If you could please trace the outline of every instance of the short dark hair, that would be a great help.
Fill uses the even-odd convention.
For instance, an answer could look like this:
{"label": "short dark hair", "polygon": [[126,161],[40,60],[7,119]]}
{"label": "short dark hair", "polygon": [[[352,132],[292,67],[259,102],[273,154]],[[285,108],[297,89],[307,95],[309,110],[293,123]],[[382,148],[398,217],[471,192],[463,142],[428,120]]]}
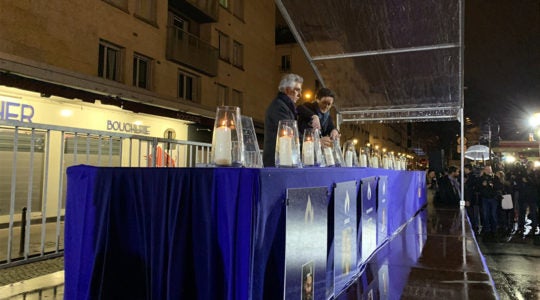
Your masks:
{"label": "short dark hair", "polygon": [[324,97],[330,97],[334,99],[335,101],[335,93],[331,90],[327,88],[322,88],[317,92],[316,99],[322,99]]}
{"label": "short dark hair", "polygon": [[458,169],[456,166],[451,166],[448,168],[448,172],[449,174],[452,173],[456,172]]}
{"label": "short dark hair", "polygon": [[466,164],[465,163],[464,168],[472,171],[473,169],[472,165],[470,164]]}

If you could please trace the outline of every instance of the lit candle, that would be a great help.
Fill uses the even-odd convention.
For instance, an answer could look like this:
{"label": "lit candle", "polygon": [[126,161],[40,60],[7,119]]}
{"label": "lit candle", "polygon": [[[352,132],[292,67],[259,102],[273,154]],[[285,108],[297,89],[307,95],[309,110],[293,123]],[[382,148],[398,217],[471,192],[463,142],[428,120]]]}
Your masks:
{"label": "lit candle", "polygon": [[377,156],[373,156],[372,159],[372,167],[374,168],[378,168],[379,166],[379,161]]}
{"label": "lit candle", "polygon": [[310,140],[306,140],[303,145],[302,151],[303,157],[303,161],[305,165],[314,165],[314,145],[312,141]]}
{"label": "lit candle", "polygon": [[292,166],[292,138],[288,136],[287,136],[285,132],[284,135],[280,137],[278,141],[279,145],[278,152],[279,150],[279,165],[282,166]]}
{"label": "lit candle", "polygon": [[366,154],[362,153],[360,156],[360,167],[367,167],[367,158]]}
{"label": "lit candle", "polygon": [[326,161],[326,165],[328,166],[332,166],[336,164],[335,163],[332,151],[330,147],[325,147],[323,150]]}
{"label": "lit candle", "polygon": [[346,166],[348,167],[352,167],[353,165],[353,152],[349,150],[347,152],[346,150],[345,158]]}
{"label": "lit candle", "polygon": [[[231,129],[226,126],[221,126],[217,128],[215,133],[216,137],[214,153],[215,151],[215,165],[223,165],[227,166],[232,164],[232,152]],[[227,123],[224,120],[223,124]]]}

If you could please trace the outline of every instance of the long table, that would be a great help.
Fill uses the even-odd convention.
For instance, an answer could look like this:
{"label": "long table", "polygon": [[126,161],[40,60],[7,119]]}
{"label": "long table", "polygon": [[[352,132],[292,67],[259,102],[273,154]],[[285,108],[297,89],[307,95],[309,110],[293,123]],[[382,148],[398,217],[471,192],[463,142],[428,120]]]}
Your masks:
{"label": "long table", "polygon": [[424,171],[399,171],[364,168],[315,168],[293,169],[269,168],[260,169],[238,168],[111,168],[80,165],[68,168],[67,179],[65,234],[65,299],[275,299],[283,297],[283,284],[285,241],[285,195],[288,188],[327,186],[330,191],[335,183],[361,179],[372,176],[388,176],[388,229],[391,234],[414,215],[426,203]]}

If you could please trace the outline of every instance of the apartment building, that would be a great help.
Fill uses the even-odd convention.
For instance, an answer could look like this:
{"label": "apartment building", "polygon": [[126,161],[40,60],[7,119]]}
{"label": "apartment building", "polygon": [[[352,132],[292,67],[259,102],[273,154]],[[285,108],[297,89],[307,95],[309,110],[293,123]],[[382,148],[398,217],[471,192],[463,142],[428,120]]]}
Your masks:
{"label": "apartment building", "polygon": [[[216,105],[233,105],[241,107],[242,114],[253,117],[258,128],[262,128],[264,113],[260,108],[268,104],[275,94],[279,77],[274,62],[275,53],[274,26],[275,7],[272,0],[249,1],[241,0],[110,0],[52,1],[10,1],[0,3],[0,95],[5,87],[15,88],[22,95],[13,95],[13,90],[3,93],[5,97],[25,99],[25,93],[32,92],[44,98],[57,97],[57,101],[95,103],[117,106],[127,111],[157,115],[208,127],[212,126]],[[104,123],[94,129],[106,129]]]}

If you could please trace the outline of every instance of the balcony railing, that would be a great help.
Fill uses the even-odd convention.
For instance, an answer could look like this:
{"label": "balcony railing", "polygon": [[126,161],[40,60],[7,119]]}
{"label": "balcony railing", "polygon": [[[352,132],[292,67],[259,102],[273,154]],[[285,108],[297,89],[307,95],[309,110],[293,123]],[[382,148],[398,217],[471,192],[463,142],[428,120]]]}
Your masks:
{"label": "balcony railing", "polygon": [[169,1],[169,5],[179,9],[191,18],[196,21],[202,23],[217,22],[218,18],[218,9],[219,5],[217,0],[179,0],[175,1]]}
{"label": "balcony railing", "polygon": [[218,54],[218,49],[203,41],[196,36],[177,28],[173,26],[169,26],[167,32],[167,59],[194,69],[210,76],[217,76]]}

